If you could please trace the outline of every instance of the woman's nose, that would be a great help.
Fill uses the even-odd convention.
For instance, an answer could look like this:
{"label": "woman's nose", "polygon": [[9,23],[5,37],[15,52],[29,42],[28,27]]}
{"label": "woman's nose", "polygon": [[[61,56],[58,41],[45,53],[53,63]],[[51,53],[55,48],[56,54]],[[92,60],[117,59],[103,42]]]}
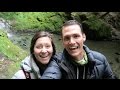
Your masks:
{"label": "woman's nose", "polygon": [[47,51],[45,47],[43,47],[41,51],[41,52],[46,53]]}

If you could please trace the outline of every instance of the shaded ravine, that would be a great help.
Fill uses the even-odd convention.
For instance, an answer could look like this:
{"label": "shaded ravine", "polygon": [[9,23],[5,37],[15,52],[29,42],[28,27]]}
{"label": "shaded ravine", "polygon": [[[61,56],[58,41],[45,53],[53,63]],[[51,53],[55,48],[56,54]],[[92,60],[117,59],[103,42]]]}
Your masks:
{"label": "shaded ravine", "polygon": [[[104,54],[107,58],[109,62],[112,67],[113,70],[116,75],[120,78],[120,54],[119,56],[120,52],[120,41],[97,41],[87,40],[85,43],[90,49],[98,51]],[[35,33],[34,32],[30,32],[24,33],[25,32],[17,33],[13,32],[8,28],[10,27],[4,27],[3,26],[4,30],[6,30],[8,37],[15,45],[17,45],[25,50],[29,52],[30,43],[31,39]],[[7,78],[7,76],[3,73],[9,68],[7,68],[9,64],[13,63],[12,62],[4,57],[5,56],[0,55],[1,56],[0,63],[0,78]],[[57,52],[59,52],[63,50],[63,48],[61,40],[59,35],[54,35],[54,41],[56,46]]]}

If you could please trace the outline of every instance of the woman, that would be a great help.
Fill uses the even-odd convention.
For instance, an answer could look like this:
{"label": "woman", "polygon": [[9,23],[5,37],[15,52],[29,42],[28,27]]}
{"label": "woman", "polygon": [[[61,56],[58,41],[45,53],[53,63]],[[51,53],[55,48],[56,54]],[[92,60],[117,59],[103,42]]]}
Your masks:
{"label": "woman", "polygon": [[31,41],[30,52],[30,56],[27,57],[22,61],[21,65],[21,69],[17,72],[15,74],[12,78],[13,79],[40,79],[44,71],[48,65],[49,63],[53,58],[52,56],[56,53],[55,46],[53,42],[52,36],[49,32],[43,31],[39,32],[37,32],[33,37]]}

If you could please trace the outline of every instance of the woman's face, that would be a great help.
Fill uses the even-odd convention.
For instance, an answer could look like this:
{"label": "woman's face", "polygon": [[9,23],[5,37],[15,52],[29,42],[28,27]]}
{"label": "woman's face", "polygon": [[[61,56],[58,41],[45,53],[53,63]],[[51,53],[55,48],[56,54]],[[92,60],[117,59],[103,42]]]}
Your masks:
{"label": "woman's face", "polygon": [[52,45],[51,40],[49,37],[42,37],[37,39],[35,44],[34,47],[34,55],[35,57],[40,63],[44,64],[48,64],[51,58],[53,53],[53,49]]}

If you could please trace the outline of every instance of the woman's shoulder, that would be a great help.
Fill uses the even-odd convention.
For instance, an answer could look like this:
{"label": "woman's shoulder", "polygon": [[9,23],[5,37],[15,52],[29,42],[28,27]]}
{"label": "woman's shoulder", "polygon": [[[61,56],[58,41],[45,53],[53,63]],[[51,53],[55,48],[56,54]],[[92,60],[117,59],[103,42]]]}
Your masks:
{"label": "woman's shoulder", "polygon": [[26,79],[25,75],[24,74],[23,70],[20,70],[16,72],[11,79]]}
{"label": "woman's shoulder", "polygon": [[29,68],[31,67],[31,63],[32,59],[31,56],[27,56],[26,58],[25,56],[25,59],[21,61],[21,62],[20,66],[26,68],[24,69]]}

